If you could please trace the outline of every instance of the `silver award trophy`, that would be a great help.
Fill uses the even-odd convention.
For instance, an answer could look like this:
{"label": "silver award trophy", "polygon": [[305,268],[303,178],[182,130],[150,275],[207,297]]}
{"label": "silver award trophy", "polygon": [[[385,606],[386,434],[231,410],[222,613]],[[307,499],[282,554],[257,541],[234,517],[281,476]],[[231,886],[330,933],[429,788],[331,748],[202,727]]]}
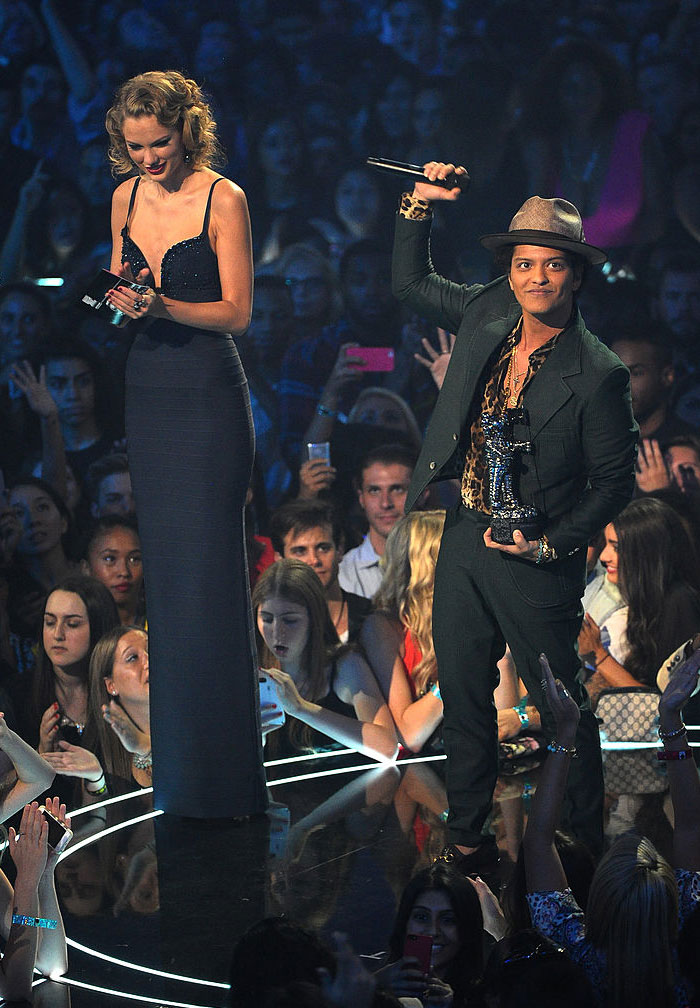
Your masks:
{"label": "silver award trophy", "polygon": [[513,484],[515,463],[518,455],[532,452],[531,441],[513,441],[513,424],[526,422],[523,408],[507,409],[500,415],[482,413],[481,420],[485,441],[486,458],[489,474],[489,492],[492,520],[491,525],[493,541],[502,544],[513,545],[513,531],[520,530],[526,539],[532,541],[537,540],[542,534],[542,515],[535,507],[523,504],[516,498]]}

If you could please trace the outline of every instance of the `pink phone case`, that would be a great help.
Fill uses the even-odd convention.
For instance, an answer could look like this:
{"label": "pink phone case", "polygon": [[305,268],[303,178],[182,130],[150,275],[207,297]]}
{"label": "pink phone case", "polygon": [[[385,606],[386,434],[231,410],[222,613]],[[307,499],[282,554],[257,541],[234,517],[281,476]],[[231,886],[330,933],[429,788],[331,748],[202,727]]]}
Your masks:
{"label": "pink phone case", "polygon": [[405,938],[403,953],[404,957],[414,957],[419,961],[420,969],[426,974],[430,973],[433,939],[431,935],[412,935],[408,934]]}
{"label": "pink phone case", "polygon": [[346,356],[352,358],[356,356],[362,359],[363,363],[354,365],[354,369],[359,371],[376,372],[388,372],[394,370],[394,352],[393,348],[381,347],[349,347],[346,351]]}

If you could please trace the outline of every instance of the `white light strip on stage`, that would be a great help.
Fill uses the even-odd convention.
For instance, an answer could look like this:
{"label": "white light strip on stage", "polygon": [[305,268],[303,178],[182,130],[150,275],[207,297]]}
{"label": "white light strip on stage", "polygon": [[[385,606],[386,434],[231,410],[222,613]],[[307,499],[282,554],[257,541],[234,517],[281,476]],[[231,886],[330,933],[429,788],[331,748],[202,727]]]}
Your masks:
{"label": "white light strip on stage", "polygon": [[53,981],[65,985],[112,996],[160,1006],[169,1006],[169,1008],[217,1008],[217,1006],[205,1006],[193,1003],[167,1000],[107,988],[72,979],[64,976]]}
{"label": "white light strip on stage", "polygon": [[155,810],[142,815],[101,830],[84,839],[70,845],[59,857],[59,863],[77,851],[111,834],[129,826],[137,824],[148,819],[160,816],[164,813],[159,810]]}
{"label": "white light strip on stage", "polygon": [[101,808],[128,800],[137,797],[152,794],[153,786],[147,788],[139,789],[129,793],[105,799],[103,801],[90,804],[79,808],[69,813],[72,819],[87,814]]}
{"label": "white light strip on stage", "polygon": [[352,749],[339,749],[337,750],[327,750],[309,753],[297,756],[282,758],[275,760],[267,761],[262,764],[265,769],[276,766],[287,765],[309,760],[326,758],[336,756],[356,755],[357,751]]}
{"label": "white light strip on stage", "polygon": [[230,989],[230,984],[215,982],[164,971],[134,963],[114,957],[90,948],[67,937],[66,941],[69,946],[85,954],[124,968],[170,980],[210,987],[225,990]]}

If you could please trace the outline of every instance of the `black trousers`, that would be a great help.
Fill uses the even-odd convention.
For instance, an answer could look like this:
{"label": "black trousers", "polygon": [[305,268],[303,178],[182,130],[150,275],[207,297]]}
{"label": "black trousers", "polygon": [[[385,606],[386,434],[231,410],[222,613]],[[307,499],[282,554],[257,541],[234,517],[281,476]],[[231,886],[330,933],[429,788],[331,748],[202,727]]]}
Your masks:
{"label": "black trousers", "polygon": [[555,725],[541,687],[542,676],[538,656],[544,651],[557,678],[561,679],[582,710],[576,742],[579,758],[571,761],[565,808],[566,825],[597,854],[603,847],[603,780],[598,728],[582,683],[576,643],[583,616],[577,579],[571,576],[568,559],[538,566],[485,547],[482,538],[490,517],[458,507],[448,513],[436,568],[433,613],[433,633],[440,687],[444,705],[444,737],[447,755],[448,833],[451,842],[471,847],[483,842],[497,775],[497,717],[492,695],[498,680],[497,664],[509,644],[518,672],[541,716],[545,737],[554,738]]}

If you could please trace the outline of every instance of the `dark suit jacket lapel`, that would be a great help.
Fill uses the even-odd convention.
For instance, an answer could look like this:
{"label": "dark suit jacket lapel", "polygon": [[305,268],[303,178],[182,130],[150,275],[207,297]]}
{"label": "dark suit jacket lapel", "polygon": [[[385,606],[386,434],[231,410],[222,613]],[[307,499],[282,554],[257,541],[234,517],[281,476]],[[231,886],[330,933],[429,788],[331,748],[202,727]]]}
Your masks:
{"label": "dark suit jacket lapel", "polygon": [[566,378],[581,373],[581,334],[584,327],[579,313],[573,324],[564,331],[525,392],[523,403],[528,413],[530,438],[535,438],[539,432],[566,403],[573,394]]}

